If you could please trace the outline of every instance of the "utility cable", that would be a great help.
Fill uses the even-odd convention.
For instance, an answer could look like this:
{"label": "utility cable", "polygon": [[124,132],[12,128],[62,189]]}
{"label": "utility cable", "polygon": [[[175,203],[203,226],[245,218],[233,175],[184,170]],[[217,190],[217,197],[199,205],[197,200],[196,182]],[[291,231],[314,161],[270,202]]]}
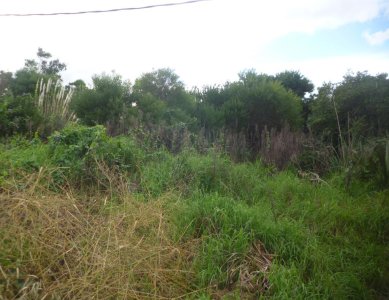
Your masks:
{"label": "utility cable", "polygon": [[158,4],[151,5],[138,7],[134,7],[120,8],[101,10],[89,10],[85,11],[67,12],[40,13],[12,13],[0,14],[0,17],[21,17],[42,16],[46,16],[69,15],[75,15],[88,14],[107,13],[123,11],[141,10],[162,7],[167,7],[183,5],[191,4],[200,2],[209,1],[211,0],[189,0],[182,2],[177,2]]}

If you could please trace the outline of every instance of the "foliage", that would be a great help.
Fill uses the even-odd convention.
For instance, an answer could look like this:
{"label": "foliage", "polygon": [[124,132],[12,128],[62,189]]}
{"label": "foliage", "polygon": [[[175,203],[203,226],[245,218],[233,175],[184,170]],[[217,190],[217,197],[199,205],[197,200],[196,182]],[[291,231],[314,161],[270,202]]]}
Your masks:
{"label": "foliage", "polygon": [[146,124],[154,124],[163,122],[168,125],[173,125],[181,122],[189,124],[193,122],[191,115],[193,114],[194,104],[194,98],[187,92],[186,92],[183,84],[179,79],[178,75],[174,73],[171,69],[159,69],[155,71],[143,74],[140,78],[136,79],[131,96],[132,101],[137,104],[137,108],[141,113],[142,121]]}
{"label": "foliage", "polygon": [[0,137],[8,137],[17,134],[23,134],[33,136],[33,134],[41,123],[42,117],[40,113],[35,105],[35,101],[30,95],[18,96],[14,97],[10,95],[4,95],[0,97]]}
{"label": "foliage", "polygon": [[372,139],[363,145],[359,145],[358,151],[354,151],[350,159],[350,166],[347,170],[346,175],[348,188],[352,182],[356,178],[370,184],[375,188],[389,187],[389,139]]}
{"label": "foliage", "polygon": [[337,125],[336,115],[334,109],[337,109],[341,131],[341,137],[345,140],[351,140],[358,141],[370,136],[385,136],[389,130],[389,125],[387,116],[389,113],[389,80],[386,74],[380,74],[376,76],[372,76],[365,73],[358,73],[354,75],[350,74],[346,75],[341,83],[337,86],[331,84],[327,84],[320,88],[318,96],[316,100],[312,102],[312,113],[309,119],[310,127],[315,135],[322,136],[324,140],[334,142],[335,146],[339,144],[339,131]]}
{"label": "foliage", "polygon": [[315,173],[321,176],[324,176],[331,173],[338,169],[339,165],[339,158],[336,153],[335,149],[330,145],[328,145],[313,137],[309,137],[303,141],[301,150],[294,164],[301,170]]}
{"label": "foliage", "polygon": [[[307,132],[308,128],[307,122],[311,112],[310,109],[310,101],[313,99],[312,94],[314,86],[310,80],[297,71],[286,71],[279,73],[275,76],[275,80],[279,81],[286,89],[290,90],[296,94],[302,101],[302,112],[304,131]],[[307,96],[308,93],[311,93],[311,95]]]}
{"label": "foliage", "polygon": [[297,71],[283,71],[285,72],[278,73],[275,77],[275,79],[281,83],[284,87],[292,91],[298,96],[299,96],[301,100],[307,94],[305,93],[310,93],[312,92],[314,87],[310,80],[308,79],[299,72]]}
{"label": "foliage", "polygon": [[87,88],[87,86],[85,82],[83,80],[79,79],[73,82],[69,83],[69,87],[73,87],[77,90],[83,90]]}
{"label": "foliage", "polygon": [[27,94],[34,95],[36,85],[38,81],[43,77],[46,81],[50,78],[54,78],[56,80],[61,79],[60,72],[66,69],[66,65],[58,60],[48,60],[51,58],[51,54],[42,50],[42,48],[39,48],[37,53],[38,61],[34,59],[27,59],[23,68],[15,72],[14,76],[11,80],[9,84],[11,90],[14,96],[23,95]]}
{"label": "foliage", "polygon": [[[263,74],[257,74],[253,71],[249,71],[241,74],[239,82],[228,83],[222,88],[206,88],[200,96],[201,100],[199,107],[200,118],[203,127],[210,127],[215,124],[215,121],[220,124],[218,111],[223,111],[222,122],[222,126],[233,129],[238,132],[243,131],[250,135],[256,130],[261,131],[264,127],[281,129],[285,124],[289,124],[293,128],[298,128],[301,122],[301,104],[299,100],[292,92],[288,92],[282,85]],[[208,111],[211,111],[207,118]]]}
{"label": "foliage", "polygon": [[320,88],[316,99],[310,101],[311,111],[308,122],[313,134],[322,140],[329,147],[333,147],[338,157],[338,165],[344,166],[345,174],[345,182],[348,187],[356,177],[372,184],[376,189],[388,185],[385,164],[385,150],[389,129],[386,115],[389,115],[389,94],[387,74],[380,74],[373,76],[363,73],[347,74],[339,85],[329,83]]}
{"label": "foliage", "polygon": [[50,77],[60,78],[59,72],[66,70],[66,64],[62,63],[57,59],[53,60],[48,60],[53,56],[49,52],[45,52],[42,48],[38,48],[37,55],[38,61],[31,59],[27,59],[25,62],[25,69],[39,73],[45,76]]}
{"label": "foliage", "polygon": [[78,184],[83,184],[96,183],[105,184],[107,179],[105,172],[108,170],[116,170],[124,172],[137,170],[139,162],[142,160],[142,152],[130,139],[113,138],[109,138],[106,133],[106,129],[102,126],[87,127],[76,125],[69,125],[63,130],[52,135],[49,139],[49,156],[53,164],[60,167],[56,174],[58,177],[59,181],[68,180]]}
{"label": "foliage", "polygon": [[298,128],[301,124],[301,105],[299,99],[289,92],[276,82],[272,82],[262,78],[259,76],[255,76],[250,81],[248,77],[243,78],[243,87],[247,89],[246,93],[242,90],[243,97],[247,97],[244,101],[247,106],[250,127],[258,126],[258,128],[264,128],[265,125],[271,128],[276,128],[280,129],[283,125],[287,124],[293,128]]}
{"label": "foliage", "polygon": [[172,96],[179,91],[184,89],[183,83],[179,80],[179,76],[170,69],[159,69],[152,72],[146,73],[136,80],[133,88],[136,95],[149,93],[160,99],[164,101],[173,101],[176,99],[172,99]]}
{"label": "foliage", "polygon": [[[340,84],[326,83],[307,98],[313,87],[310,81],[297,71],[286,71],[273,76],[250,70],[239,74],[239,80],[188,92],[176,73],[167,68],[143,74],[132,86],[116,74],[94,76],[92,89],[80,79],[64,87],[59,74],[66,66],[39,48],[37,60],[27,60],[24,68],[14,73],[0,71],[0,198],[0,298],[97,299],[101,298],[172,299],[242,299],[261,298],[284,299],[385,299],[389,297],[388,237],[389,123],[389,80],[386,74],[370,75],[366,73],[348,74]],[[83,125],[73,124],[73,109]],[[50,137],[43,142],[37,132],[43,131]]]}
{"label": "foliage", "polygon": [[7,92],[9,92],[10,86],[10,82],[11,84],[13,74],[10,72],[8,72],[0,71],[0,96],[2,96]]}
{"label": "foliage", "polygon": [[15,72],[14,77],[10,84],[10,88],[12,92],[12,94],[16,96],[29,94],[30,96],[34,95],[36,85],[41,76],[36,70],[30,70],[25,68],[19,70]]}
{"label": "foliage", "polygon": [[[61,128],[65,123],[63,119],[64,113],[68,115],[67,109],[61,109],[61,113],[58,112],[61,100],[66,99],[64,90],[60,91],[57,89],[60,84],[60,72],[66,69],[66,65],[56,60],[50,60],[51,54],[39,48],[37,54],[39,61],[31,59],[26,61],[24,68],[20,69],[13,74],[9,72],[0,71],[0,136],[9,136],[15,134],[27,134],[31,137],[36,130],[43,125],[44,134],[50,134],[53,130]],[[50,90],[51,84],[49,83],[43,87],[43,81],[51,82],[53,77],[57,82],[54,89]],[[41,81],[40,86],[39,95],[36,94],[36,88],[39,80]],[[56,103],[55,105],[48,105],[49,101],[52,104]],[[54,109],[48,110],[49,106]],[[57,114],[52,110],[57,110]]]}
{"label": "foliage", "polygon": [[197,101],[195,114],[199,126],[208,140],[212,143],[216,143],[221,131],[224,136],[224,144],[228,148],[227,152],[239,160],[245,157],[255,158],[265,149],[263,132],[270,131],[278,134],[282,129],[288,127],[293,132],[299,130],[302,124],[302,102],[292,91],[288,90],[271,76],[264,74],[259,74],[251,70],[239,74],[239,81],[228,83],[221,87],[206,87],[201,91],[195,90],[193,93]]}
{"label": "foliage", "polygon": [[[389,79],[387,74],[379,74],[374,77],[366,73],[349,74],[345,76],[342,84],[335,91],[335,97],[338,99],[340,120],[345,130],[350,126],[351,136],[360,136],[364,137],[371,136],[382,136],[389,131],[389,121],[387,117],[389,113]],[[347,122],[351,123],[348,127]]]}
{"label": "foliage", "polygon": [[[388,294],[388,217],[387,190],[370,193],[356,187],[365,185],[357,177],[347,192],[341,174],[333,174],[321,181],[311,182],[307,177],[299,178],[292,170],[279,172],[260,163],[233,163],[230,158],[212,150],[203,155],[187,150],[175,155],[163,150],[142,149],[129,137],[109,138],[102,126],[90,127],[72,125],[50,137],[48,144],[36,140],[16,139],[0,146],[0,201],[5,209],[0,215],[0,260],[6,284],[1,286],[1,294],[11,298],[16,294],[43,296],[90,298],[102,296],[124,298],[130,295],[140,298],[148,296],[166,298],[232,297],[245,299],[262,297],[278,299],[283,298],[385,298]],[[61,188],[52,190],[53,183]]]}
{"label": "foliage", "polygon": [[222,108],[227,99],[224,95],[224,88],[217,86],[207,86],[200,90],[195,90],[191,93],[195,96],[196,102],[196,106],[195,115],[198,121],[199,126],[207,132],[210,132],[215,130],[219,130],[223,127],[224,123],[223,113]]}
{"label": "foliage", "polygon": [[126,112],[128,105],[130,87],[128,83],[122,80],[121,76],[114,74],[110,75],[104,74],[93,77],[93,89],[82,88],[76,93],[72,102],[72,106],[77,116],[80,120],[83,123],[90,126],[97,125],[109,125],[114,126],[118,124],[121,118]]}

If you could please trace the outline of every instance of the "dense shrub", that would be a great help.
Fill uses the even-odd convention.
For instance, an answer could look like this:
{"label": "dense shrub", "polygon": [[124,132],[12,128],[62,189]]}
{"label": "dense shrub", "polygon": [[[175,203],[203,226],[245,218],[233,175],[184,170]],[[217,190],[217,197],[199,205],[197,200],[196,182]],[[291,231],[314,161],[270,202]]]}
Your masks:
{"label": "dense shrub", "polygon": [[115,131],[114,129],[119,126],[121,118],[125,117],[128,109],[130,87],[128,83],[122,80],[121,76],[114,74],[110,75],[104,74],[93,77],[93,88],[91,89],[84,88],[79,90],[75,95],[71,105],[77,116],[83,124],[91,126],[98,125],[104,125]]}
{"label": "dense shrub", "polygon": [[352,180],[357,179],[357,181],[361,181],[371,184],[373,189],[387,187],[389,186],[389,139],[372,139],[367,143],[356,148],[350,156],[350,167],[346,170],[348,182],[347,182],[348,188]]}
{"label": "dense shrub", "polygon": [[41,123],[42,117],[37,108],[34,100],[32,96],[30,95],[17,96],[13,97],[12,95],[5,95],[0,97],[0,137],[6,137],[11,136],[17,134],[22,134],[32,136],[37,129],[40,123]]}
{"label": "dense shrub", "polygon": [[49,138],[50,156],[53,164],[60,167],[57,175],[61,175],[70,180],[85,182],[95,182],[101,180],[107,180],[108,174],[103,174],[109,170],[114,171],[134,172],[138,167],[139,163],[142,159],[142,152],[130,138],[111,138],[107,136],[106,129],[102,126],[86,127],[78,125],[70,125],[63,130],[54,134]]}

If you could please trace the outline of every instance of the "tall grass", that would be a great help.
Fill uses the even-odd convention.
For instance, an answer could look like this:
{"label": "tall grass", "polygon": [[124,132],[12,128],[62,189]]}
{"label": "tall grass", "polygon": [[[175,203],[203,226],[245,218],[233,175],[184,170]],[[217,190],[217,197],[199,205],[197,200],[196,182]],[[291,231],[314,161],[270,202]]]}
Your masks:
{"label": "tall grass", "polygon": [[260,162],[235,164],[230,158],[215,151],[199,154],[188,149],[176,155],[164,150],[147,151],[129,138],[109,138],[100,127],[88,128],[71,126],[50,138],[48,143],[18,141],[11,145],[3,145],[0,154],[0,238],[0,295],[4,298],[101,299],[106,298],[129,299],[240,299],[260,298],[287,299],[383,299],[389,296],[389,265],[388,190],[369,192],[359,188],[358,193],[346,189],[341,175],[335,174],[316,182],[297,176],[293,170],[279,171]]}
{"label": "tall grass", "polygon": [[99,199],[74,196],[70,192],[66,195],[45,193],[44,196],[24,193],[2,194],[0,200],[3,209],[0,218],[1,228],[0,232],[1,296],[7,299],[20,298],[39,299],[43,298],[56,299],[89,299],[93,298],[138,299],[164,299],[191,293],[190,282],[192,276],[188,259],[192,250],[189,245],[173,243],[169,236],[168,219],[171,212],[164,207],[166,199],[162,198],[152,203],[141,203],[128,196],[122,199],[120,206],[113,204],[110,198]]}
{"label": "tall grass", "polygon": [[46,81],[42,78],[37,82],[36,91],[36,103],[39,110],[45,119],[43,131],[47,135],[49,135],[56,130],[59,130],[66,126],[67,123],[76,121],[75,113],[70,109],[70,105],[74,92],[74,88],[70,86],[68,87],[63,86],[60,78],[55,81],[51,78]]}

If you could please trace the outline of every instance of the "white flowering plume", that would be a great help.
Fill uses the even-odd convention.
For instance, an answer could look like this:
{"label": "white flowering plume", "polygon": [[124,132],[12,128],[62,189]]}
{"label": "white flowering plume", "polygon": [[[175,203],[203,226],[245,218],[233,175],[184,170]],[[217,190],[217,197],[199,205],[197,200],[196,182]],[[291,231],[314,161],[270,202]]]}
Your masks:
{"label": "white flowering plume", "polygon": [[55,81],[50,78],[46,83],[43,78],[38,81],[36,88],[37,104],[38,108],[44,117],[49,118],[54,117],[59,118],[65,123],[76,120],[75,114],[70,109],[70,103],[74,93],[74,88],[70,86],[68,87],[64,87],[59,79]]}

